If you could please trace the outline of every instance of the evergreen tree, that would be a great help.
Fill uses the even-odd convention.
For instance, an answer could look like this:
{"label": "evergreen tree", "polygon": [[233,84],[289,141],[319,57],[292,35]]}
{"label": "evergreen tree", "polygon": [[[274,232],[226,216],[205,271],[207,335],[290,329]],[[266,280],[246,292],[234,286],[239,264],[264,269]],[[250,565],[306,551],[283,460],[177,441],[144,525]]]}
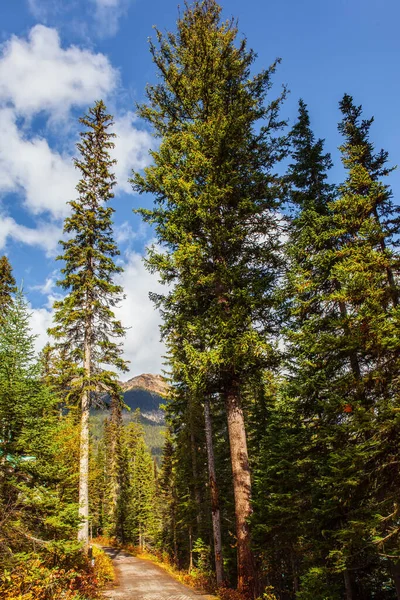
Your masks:
{"label": "evergreen tree", "polygon": [[122,534],[124,541],[133,543],[143,549],[146,545],[153,546],[155,542],[158,526],[158,513],[157,509],[158,501],[155,495],[155,481],[153,463],[151,456],[145,444],[143,430],[140,424],[136,422],[132,422],[123,427],[122,438],[122,447],[124,466],[124,477],[121,482],[119,501],[119,522],[122,527]]}
{"label": "evergreen tree", "polygon": [[[291,197],[296,207],[296,214],[291,224],[288,248],[289,266],[287,294],[290,313],[289,345],[290,375],[287,393],[271,409],[257,486],[259,490],[268,490],[269,502],[262,507],[262,495],[257,516],[274,538],[278,548],[287,547],[287,557],[294,551],[295,562],[292,568],[276,552],[276,567],[293,578],[293,589],[298,589],[296,574],[301,576],[298,598],[325,597],[380,597],[383,584],[388,575],[388,563],[379,559],[380,543],[385,539],[386,557],[391,556],[396,569],[395,530],[392,511],[395,483],[385,479],[394,456],[389,448],[398,435],[391,402],[395,395],[393,382],[397,381],[396,336],[393,327],[397,326],[397,259],[391,238],[395,233],[396,219],[390,200],[390,191],[380,179],[391,171],[386,166],[386,152],[375,154],[367,136],[372,122],[361,120],[361,109],[355,107],[346,95],[341,105],[344,118],[339,128],[346,138],[341,150],[348,178],[336,191],[325,181],[331,158],[323,153],[322,142],[314,141],[304,103],[300,105],[300,119],[292,134],[295,161],[288,170],[292,185]],[[390,363],[390,374],[384,367]],[[278,479],[283,471],[286,478]]]}
{"label": "evergreen tree", "polygon": [[177,508],[176,485],[175,477],[176,473],[176,466],[175,447],[170,430],[167,429],[161,468],[158,481],[158,486],[160,497],[160,512],[161,520],[160,543],[162,548],[173,558],[174,564],[178,564],[177,524]]}
{"label": "evergreen tree", "polygon": [[189,348],[192,359],[215,379],[227,414],[235,499],[239,589],[256,594],[257,583],[251,547],[248,519],[251,513],[251,484],[241,392],[248,374],[268,362],[273,350],[258,327],[262,322],[269,333],[274,325],[270,298],[278,264],[277,198],[280,194],[280,180],[272,170],[285,153],[285,144],[279,133],[282,123],[277,119],[282,97],[265,105],[265,97],[271,86],[271,78],[276,65],[251,79],[250,69],[255,57],[242,40],[236,46],[237,28],[234,22],[221,23],[221,9],[215,0],[205,0],[188,7],[178,22],[178,32],[164,36],[157,31],[159,46],[151,45],[153,59],[161,75],[161,84],[148,87],[149,104],[140,107],[139,112],[154,128],[161,141],[160,149],[153,152],[154,165],[146,169],[144,176],[134,175],[134,190],[153,194],[157,200],[155,210],[141,211],[146,220],[155,224],[158,238],[166,251],[161,253],[154,248],[148,258],[149,267],[160,272],[162,281],[175,284],[170,293],[159,299],[166,320],[171,319],[171,331],[176,330],[173,319],[186,308],[192,319],[191,324],[195,331],[196,346]]}
{"label": "evergreen tree", "polygon": [[0,319],[2,318],[6,310],[12,302],[12,295],[16,293],[17,289],[15,280],[12,274],[12,269],[10,264],[6,256],[2,256],[0,259]]}
{"label": "evergreen tree", "polygon": [[19,452],[18,440],[26,419],[34,409],[38,390],[39,368],[34,351],[34,337],[30,331],[28,306],[21,289],[16,295],[14,300],[8,307],[5,317],[0,324],[0,433],[1,455],[13,459]]}
{"label": "evergreen tree", "polygon": [[103,524],[104,532],[113,537],[119,537],[121,533],[121,524],[119,521],[119,513],[118,509],[121,490],[121,484],[123,477],[123,450],[122,437],[123,433],[122,410],[122,398],[120,394],[113,393],[111,399],[110,416],[105,420],[104,427],[104,436],[103,440],[105,453],[104,462],[105,487],[104,492],[104,515]]}
{"label": "evergreen tree", "polygon": [[74,455],[69,444],[71,429],[69,419],[61,419],[58,412],[59,399],[46,384],[41,370],[42,362],[37,360],[34,350],[34,339],[30,327],[30,316],[26,301],[20,289],[10,305],[0,325],[0,505],[2,516],[0,523],[0,564],[9,566],[18,561],[18,552],[32,552],[37,545],[46,547],[48,554],[62,552],[67,554],[74,551],[74,545],[69,543],[69,538],[76,530],[78,524],[76,516],[77,503]]}
{"label": "evergreen tree", "polygon": [[61,243],[64,251],[59,259],[64,261],[63,278],[58,283],[67,293],[64,299],[55,303],[55,327],[49,331],[56,339],[57,345],[66,351],[68,359],[79,366],[78,376],[74,382],[75,388],[79,388],[81,408],[81,435],[79,500],[82,523],[78,535],[80,541],[88,544],[88,505],[89,429],[89,409],[95,393],[101,391],[119,391],[115,372],[104,367],[108,366],[123,370],[127,367],[121,357],[121,347],[113,340],[124,335],[124,330],[120,322],[114,317],[113,309],[121,297],[122,289],[113,282],[113,276],[122,270],[113,261],[119,253],[112,236],[112,215],[114,211],[107,203],[114,197],[115,176],[111,170],[116,161],[110,158],[110,151],[114,146],[112,139],[116,136],[108,130],[113,122],[103,102],[99,100],[80,121],[86,127],[77,146],[81,159],[75,159],[75,166],[82,176],[77,186],[78,199],[70,202],[72,213],[65,221],[64,232],[72,237]]}

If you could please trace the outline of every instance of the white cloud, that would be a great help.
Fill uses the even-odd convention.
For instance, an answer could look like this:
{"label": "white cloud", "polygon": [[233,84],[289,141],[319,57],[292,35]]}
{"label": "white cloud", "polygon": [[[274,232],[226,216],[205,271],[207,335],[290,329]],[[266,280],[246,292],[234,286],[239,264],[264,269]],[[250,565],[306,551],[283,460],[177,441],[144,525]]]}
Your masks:
{"label": "white cloud", "polygon": [[146,270],[141,254],[132,252],[128,255],[124,270],[120,277],[119,283],[124,287],[126,298],[116,312],[117,316],[128,329],[124,344],[125,358],[131,361],[129,366],[130,372],[124,375],[124,379],[143,373],[160,373],[163,361],[162,357],[165,352],[164,344],[160,340],[159,326],[161,322],[161,316],[149,298],[149,292],[161,293],[165,291],[165,287],[158,282],[156,275],[150,273]]}
{"label": "white cloud", "polygon": [[92,0],[96,7],[96,11],[95,15],[97,24],[97,33],[101,36],[111,36],[117,34],[120,19],[127,11],[131,0]]}
{"label": "white cloud", "polygon": [[47,277],[44,284],[42,284],[36,285],[31,287],[31,289],[40,291],[41,293],[45,295],[49,295],[50,299],[50,295],[53,291],[56,285],[58,271],[53,271],[53,273]]}
{"label": "white cloud", "polygon": [[114,35],[117,33],[121,17],[126,13],[133,0],[31,0],[27,0],[29,8],[34,17],[43,22],[48,23],[55,23],[59,26],[73,31],[74,34],[80,34],[85,38],[89,35],[99,37],[105,37]]}
{"label": "white cloud", "polygon": [[72,45],[65,49],[61,47],[59,35],[56,30],[42,25],[37,25],[30,30],[27,40],[14,36],[3,45],[0,60],[0,102],[11,104],[19,115],[30,116],[43,111],[50,112],[53,118],[65,118],[72,106],[84,106],[100,98],[105,97],[116,87],[118,80],[118,73],[111,65],[107,57],[101,53],[95,54],[90,51]]}
{"label": "white cloud", "polygon": [[31,319],[30,322],[31,330],[33,335],[37,336],[35,340],[35,349],[38,354],[41,351],[45,345],[49,340],[47,333],[47,329],[52,326],[53,310],[47,308],[41,307],[43,308],[30,308]]}
{"label": "white cloud", "polygon": [[[65,218],[70,209],[67,202],[76,197],[75,187],[80,174],[75,170],[70,152],[72,143],[68,129],[70,121],[63,121],[61,127],[58,123],[58,147],[67,147],[67,152],[58,151],[51,147],[47,139],[32,131],[30,118],[45,110],[47,121],[54,123],[61,117],[65,117],[72,107],[86,105],[98,98],[115,90],[118,79],[117,73],[103,54],[97,54],[72,46],[63,50],[56,30],[39,25],[31,30],[27,39],[13,37],[0,49],[0,197],[10,193],[18,194],[27,210],[34,215],[47,214],[51,221]],[[116,173],[119,183],[116,191],[133,192],[127,180],[132,168],[139,169],[148,164],[151,139],[149,134],[136,128],[134,114],[129,112],[115,119],[116,145],[114,155],[117,159]],[[24,234],[26,243],[40,245],[48,251],[52,251],[54,227],[48,226],[51,236],[46,240],[39,239],[43,232],[43,224],[37,231],[9,222],[0,234],[3,242],[7,236],[22,242]],[[103,8],[111,9],[114,0],[107,0]],[[127,230],[120,235],[128,236]]]}
{"label": "white cloud", "polygon": [[68,10],[75,7],[76,7],[76,0],[28,0],[28,6],[31,12],[35,18],[41,21],[47,21],[50,16],[55,16],[59,14],[63,8]]}
{"label": "white cloud", "polygon": [[[36,215],[46,212],[56,219],[63,218],[70,212],[68,201],[76,197],[75,187],[78,181],[79,174],[74,167],[72,157],[67,154],[61,154],[50,147],[46,139],[36,136],[28,138],[24,130],[18,128],[15,113],[11,108],[0,108],[0,193],[17,192],[22,194],[24,203],[29,212]],[[116,192],[132,193],[132,187],[128,182],[132,169],[140,169],[149,163],[148,151],[152,140],[148,133],[135,128],[133,114],[129,114],[116,119],[114,130],[117,134],[113,155],[118,161],[115,168],[118,184]]]}
{"label": "white cloud", "polygon": [[135,230],[129,222],[125,221],[120,225],[114,226],[114,236],[117,244],[121,244],[133,242],[135,240],[144,240],[148,237],[149,229],[149,225],[141,220],[138,226]]}
{"label": "white cloud", "polygon": [[51,223],[39,223],[38,227],[34,229],[17,223],[14,219],[8,216],[0,216],[0,249],[6,245],[8,238],[15,240],[13,241],[21,242],[25,244],[42,248],[50,256],[54,255],[59,240],[61,236],[61,228]]}
{"label": "white cloud", "polygon": [[118,184],[118,188],[127,193],[132,193],[132,188],[128,180],[131,176],[132,169],[139,170],[147,166],[150,162],[149,150],[154,145],[154,141],[150,134],[146,131],[137,129],[134,124],[137,119],[133,112],[129,112],[116,118],[113,130],[117,136],[113,153],[113,157],[117,159],[117,164],[115,168],[115,172]]}
{"label": "white cloud", "polygon": [[18,192],[23,194],[24,202],[29,211],[34,214],[48,212],[55,218],[65,217],[69,210],[69,206],[65,203],[76,196],[75,187],[78,180],[77,174],[70,156],[60,154],[50,148],[48,143],[44,138],[36,137],[28,140],[17,126],[14,112],[10,109],[0,109],[0,193]]}

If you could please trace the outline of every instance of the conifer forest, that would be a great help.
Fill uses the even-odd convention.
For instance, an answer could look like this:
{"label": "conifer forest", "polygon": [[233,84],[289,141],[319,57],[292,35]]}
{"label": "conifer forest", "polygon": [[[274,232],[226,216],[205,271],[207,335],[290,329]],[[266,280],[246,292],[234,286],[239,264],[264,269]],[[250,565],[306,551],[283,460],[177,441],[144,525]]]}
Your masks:
{"label": "conifer forest", "polygon": [[[313,117],[305,98],[299,100],[296,121],[286,121],[285,102],[290,86],[280,85],[280,59],[258,73],[254,67],[256,56],[233,19],[226,21],[216,0],[197,0],[182,7],[174,31],[153,31],[150,50],[157,80],[146,88],[146,101],[136,107],[138,118],[155,136],[150,166],[131,174],[130,184],[137,195],[135,212],[153,228],[155,242],[147,251],[146,267],[164,283],[164,294],[150,293],[155,309],[162,314],[161,335],[167,349],[164,374],[168,391],[164,399],[166,424],[162,457],[150,454],[139,412],[123,420],[124,338],[126,326],[114,312],[125,292],[117,282],[121,268],[113,228],[115,172],[113,118],[101,98],[82,115],[74,163],[79,176],[75,199],[65,198],[70,206],[56,264],[62,298],[56,301],[48,345],[36,356],[28,300],[6,254],[0,260],[0,597],[6,600],[87,600],[99,596],[107,564],[99,546],[116,545],[143,553],[186,575],[222,600],[400,600],[400,207],[390,188],[396,158],[380,147],[379,117],[364,113],[361,99],[337,90],[341,164],[332,177],[333,161],[322,140],[313,133]],[[93,416],[100,407],[107,416],[93,433]],[[143,196],[153,198],[152,208],[140,208]]]}

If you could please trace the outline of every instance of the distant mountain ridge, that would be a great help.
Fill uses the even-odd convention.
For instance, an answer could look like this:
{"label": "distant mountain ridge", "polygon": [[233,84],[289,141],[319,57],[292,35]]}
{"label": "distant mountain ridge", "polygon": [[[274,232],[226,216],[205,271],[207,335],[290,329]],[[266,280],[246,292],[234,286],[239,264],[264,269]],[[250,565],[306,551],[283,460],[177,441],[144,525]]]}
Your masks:
{"label": "distant mountain ridge", "polygon": [[[165,416],[164,412],[159,405],[164,404],[168,392],[168,385],[164,378],[160,375],[146,374],[142,374],[134,377],[125,382],[119,382],[124,393],[124,403],[130,410],[123,410],[122,417],[124,423],[128,423],[135,419],[135,410],[140,409],[140,422],[143,426],[146,443],[152,455],[156,458],[158,462],[161,460],[162,451],[165,439]],[[104,405],[101,409],[92,409],[91,414],[91,430],[95,438],[102,439],[104,421],[109,415],[109,411]]]}
{"label": "distant mountain ridge", "polygon": [[121,386],[124,393],[124,402],[129,407],[132,412],[139,408],[143,423],[154,424],[165,424],[165,416],[163,411],[159,406],[163,404],[168,393],[168,385],[164,377],[160,375],[146,374],[142,374],[132,378],[125,382],[121,382]]}
{"label": "distant mountain ridge", "polygon": [[142,374],[132,378],[125,382],[121,382],[121,386],[124,392],[133,389],[140,388],[156,394],[163,397],[167,396],[168,390],[168,385],[164,377],[160,375],[146,374]]}

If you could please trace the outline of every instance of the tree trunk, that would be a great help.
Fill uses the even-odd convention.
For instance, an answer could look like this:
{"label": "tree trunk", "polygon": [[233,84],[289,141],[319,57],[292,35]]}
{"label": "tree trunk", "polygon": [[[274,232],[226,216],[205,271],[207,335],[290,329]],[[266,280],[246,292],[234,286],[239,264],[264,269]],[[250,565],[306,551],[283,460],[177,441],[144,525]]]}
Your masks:
{"label": "tree trunk", "polygon": [[179,566],[178,553],[177,533],[176,520],[176,501],[174,497],[173,499],[172,512],[172,522],[173,536],[174,558],[174,562],[175,566]]}
{"label": "tree trunk", "polygon": [[193,548],[192,531],[192,527],[190,524],[189,529],[189,573],[193,571]]}
{"label": "tree trunk", "polygon": [[215,563],[217,587],[221,587],[224,581],[222,546],[221,525],[219,499],[219,495],[216,478],[212,432],[212,427],[209,398],[205,398],[204,405],[205,429],[209,476],[211,499],[212,520]]}
{"label": "tree trunk", "polygon": [[88,526],[89,514],[89,424],[90,398],[90,393],[88,390],[88,382],[90,381],[91,369],[91,341],[92,335],[90,318],[88,319],[85,327],[84,350],[84,375],[86,380],[81,402],[81,421],[80,444],[79,484],[79,512],[80,524],[78,530],[78,541],[83,543],[85,550],[88,550],[89,540],[89,530]]}
{"label": "tree trunk", "polygon": [[346,596],[346,600],[352,600],[354,599],[352,578],[350,572],[346,569],[344,572],[345,592]]}
{"label": "tree trunk", "polygon": [[230,386],[226,388],[225,397],[232,469],[235,506],[237,549],[238,581],[238,591],[247,592],[256,598],[257,592],[257,584],[254,560],[251,548],[251,541],[248,520],[252,512],[251,503],[251,481],[244,418],[240,400],[238,383],[231,379]]}
{"label": "tree trunk", "polygon": [[195,502],[197,507],[196,517],[197,527],[197,535],[200,535],[201,519],[201,496],[199,486],[199,482],[197,466],[196,451],[196,444],[194,432],[194,422],[192,408],[191,406],[189,407],[190,413],[190,439],[191,455],[194,489]]}
{"label": "tree trunk", "polygon": [[400,562],[394,562],[390,561],[390,567],[392,575],[393,580],[395,585],[397,599],[400,600]]}
{"label": "tree trunk", "polygon": [[81,414],[80,451],[79,476],[79,512],[80,524],[78,530],[78,541],[83,543],[86,550],[89,542],[89,531],[88,527],[89,511],[89,497],[88,488],[89,466],[89,393],[86,389],[82,395]]}
{"label": "tree trunk", "polygon": [[110,438],[109,459],[109,508],[108,521],[111,525],[111,533],[115,534],[118,529],[117,516],[118,499],[120,494],[120,443],[121,421],[121,400],[118,394],[113,393],[111,400]]}

